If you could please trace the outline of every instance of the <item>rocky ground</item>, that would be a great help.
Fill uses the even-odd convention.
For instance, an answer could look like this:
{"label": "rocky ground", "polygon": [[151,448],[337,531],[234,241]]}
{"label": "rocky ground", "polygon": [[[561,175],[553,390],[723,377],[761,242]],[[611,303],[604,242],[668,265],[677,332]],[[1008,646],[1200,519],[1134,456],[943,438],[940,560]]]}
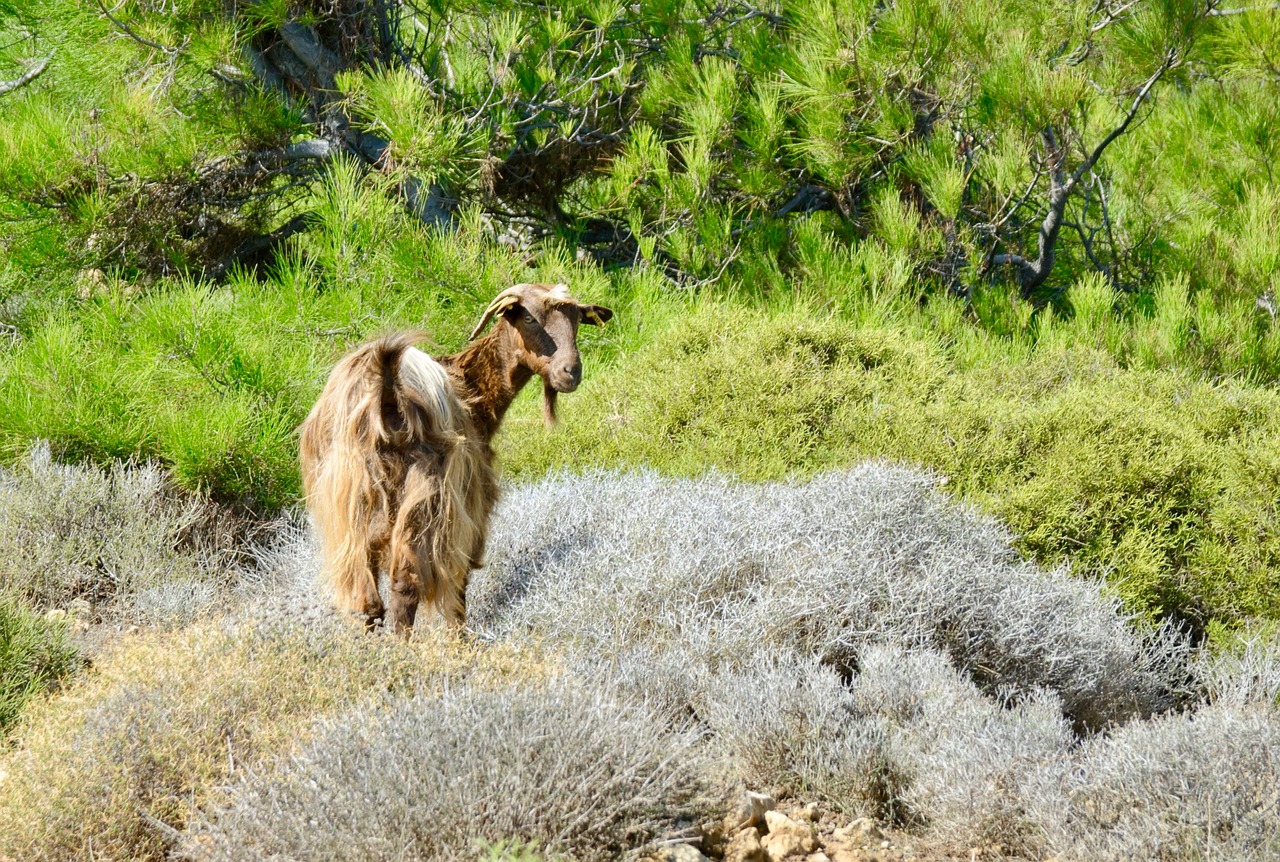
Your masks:
{"label": "rocky ground", "polygon": [[730,862],[908,862],[972,862],[1008,859],[1000,846],[984,846],[950,851],[923,844],[915,837],[865,818],[847,818],[822,809],[818,804],[778,803],[769,795],[746,792],[737,808],[719,823],[703,825],[700,846],[682,844],[666,847],[647,857],[645,862],[707,862],[712,859]]}

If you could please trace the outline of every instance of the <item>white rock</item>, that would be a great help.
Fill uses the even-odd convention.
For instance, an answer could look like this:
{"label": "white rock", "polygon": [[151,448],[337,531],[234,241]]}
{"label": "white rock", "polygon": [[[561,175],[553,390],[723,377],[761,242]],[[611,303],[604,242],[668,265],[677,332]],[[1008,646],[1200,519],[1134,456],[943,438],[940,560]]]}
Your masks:
{"label": "white rock", "polygon": [[766,812],[774,810],[777,802],[770,795],[748,791],[742,795],[735,813],[736,822],[732,824],[732,829],[739,829],[750,826],[760,826],[764,824]]}
{"label": "white rock", "polygon": [[838,838],[867,842],[877,842],[884,839],[883,834],[872,820],[868,818],[858,818],[842,829],[835,830]]}

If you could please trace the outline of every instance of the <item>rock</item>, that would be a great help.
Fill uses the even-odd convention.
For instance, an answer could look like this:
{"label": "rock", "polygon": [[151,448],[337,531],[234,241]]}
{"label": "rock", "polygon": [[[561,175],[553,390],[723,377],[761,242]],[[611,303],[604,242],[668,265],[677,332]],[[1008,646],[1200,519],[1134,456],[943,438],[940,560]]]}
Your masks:
{"label": "rock", "polygon": [[874,822],[868,818],[858,818],[843,828],[835,830],[834,835],[839,840],[845,840],[866,845],[875,844],[883,840],[884,836]]}
{"label": "rock", "polygon": [[705,822],[699,827],[701,835],[700,845],[704,854],[714,858],[723,857],[728,838],[727,830],[724,824],[713,822]]}
{"label": "rock", "polygon": [[816,822],[819,818],[819,807],[817,802],[810,802],[799,811],[797,816],[802,820],[810,822]]}
{"label": "rock", "polygon": [[805,862],[832,862],[825,852],[819,851],[818,852],[811,854],[806,858]]}
{"label": "rock", "polygon": [[686,844],[679,844],[662,848],[646,858],[652,862],[709,862],[708,858],[696,848]]}
{"label": "rock", "polygon": [[768,862],[777,862],[790,856],[813,853],[818,847],[816,831],[811,824],[798,822],[777,811],[768,811],[765,815],[768,833],[761,842]]}
{"label": "rock", "polygon": [[842,848],[834,850],[831,857],[832,862],[864,862],[861,857],[852,850]]}
{"label": "rock", "polygon": [[765,856],[759,830],[753,827],[749,827],[740,831],[729,840],[724,856],[724,862],[764,862]]}
{"label": "rock", "polygon": [[765,813],[775,809],[776,803],[773,797],[766,794],[746,791],[742,796],[734,813],[726,820],[727,832],[731,832],[750,826],[760,827],[765,823]]}

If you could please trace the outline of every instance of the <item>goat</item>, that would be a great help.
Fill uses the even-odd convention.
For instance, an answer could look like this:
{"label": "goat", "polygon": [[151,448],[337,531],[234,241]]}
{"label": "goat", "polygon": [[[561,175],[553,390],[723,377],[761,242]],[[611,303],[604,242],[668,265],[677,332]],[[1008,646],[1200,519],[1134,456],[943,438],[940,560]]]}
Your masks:
{"label": "goat", "polygon": [[[543,415],[548,427],[556,421],[556,394],[575,391],[581,380],[582,366],[576,341],[580,322],[603,326],[614,314],[608,307],[578,304],[564,284],[520,284],[502,291],[486,309],[461,352],[433,359],[412,346],[424,337],[418,332],[399,332],[361,345],[338,363],[301,429],[300,458],[307,505],[322,540],[324,575],[342,608],[364,615],[367,628],[381,623],[386,609],[378,590],[379,571],[387,571],[389,603],[396,632],[409,633],[420,601],[436,605],[449,624],[458,629],[465,625],[465,595],[470,572],[482,564],[490,514],[499,494],[491,442],[514,398],[536,374],[544,383]],[[493,331],[479,337],[495,317]]]}

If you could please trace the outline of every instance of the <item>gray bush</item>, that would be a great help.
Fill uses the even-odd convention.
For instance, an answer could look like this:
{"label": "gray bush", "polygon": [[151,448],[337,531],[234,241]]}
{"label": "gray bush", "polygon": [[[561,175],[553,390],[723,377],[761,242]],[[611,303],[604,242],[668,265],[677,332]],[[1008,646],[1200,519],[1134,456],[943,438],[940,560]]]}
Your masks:
{"label": "gray bush", "polygon": [[1217,654],[1207,653],[1199,657],[1192,665],[1194,676],[1210,702],[1238,706],[1257,704],[1280,706],[1280,648],[1254,638],[1239,644],[1235,648]]}
{"label": "gray bush", "polygon": [[[469,616],[480,638],[549,650],[572,679],[496,693],[467,689],[357,712],[332,724],[316,744],[269,775],[241,780],[226,811],[189,833],[186,852],[197,859],[304,858],[471,858],[474,839],[530,841],[573,858],[609,858],[687,824],[722,779],[898,822],[945,849],[990,842],[1024,858],[1265,858],[1276,855],[1279,661],[1277,650],[1255,642],[1226,655],[1196,657],[1170,632],[1141,635],[1095,582],[1041,570],[1012,554],[1004,531],[937,493],[932,478],[901,468],[870,464],[810,482],[747,486],[719,477],[680,482],[647,474],[556,477],[509,492],[494,521],[487,568],[474,575]],[[314,587],[315,549],[303,525],[292,522],[256,551],[241,624],[299,625],[325,639],[336,617]],[[575,823],[588,809],[602,818],[578,839]],[[1100,730],[1083,743],[1072,730]]]}
{"label": "gray bush", "polygon": [[153,464],[126,465],[117,463],[108,469],[58,464],[51,457],[48,445],[39,445],[13,469],[0,469],[0,589],[40,608],[64,607],[77,598],[88,602],[99,615],[127,616],[143,621],[182,622],[212,604],[228,577],[228,543],[219,542],[210,523],[211,512],[204,501],[173,491],[162,469]]}
{"label": "gray bush", "polygon": [[734,766],[741,781],[781,797],[820,799],[842,812],[892,817],[901,790],[888,758],[888,729],[881,716],[857,713],[853,695],[833,671],[813,659],[785,653],[769,656],[749,668],[738,668],[709,677],[699,695],[698,713],[711,731],[711,747]]}
{"label": "gray bush", "polygon": [[975,843],[999,842],[1005,850],[1038,858],[1045,832],[1034,812],[1044,797],[1044,783],[1061,769],[1074,738],[1062,716],[1056,696],[1044,690],[1023,693],[1003,703],[983,695],[969,679],[952,668],[944,655],[931,651],[903,652],[894,648],[875,648],[865,651],[861,671],[851,686],[857,714],[879,717],[887,727],[887,761],[898,778],[897,803],[901,817],[947,846],[970,846]]}
{"label": "gray bush", "polygon": [[499,509],[487,568],[476,574],[470,596],[471,619],[487,636],[547,639],[640,680],[644,673],[624,667],[674,650],[666,663],[691,667],[735,665],[762,651],[796,650],[848,673],[856,669],[859,652],[875,643],[942,650],[987,692],[1052,690],[1081,730],[1168,708],[1176,699],[1177,670],[1185,660],[1185,644],[1167,634],[1145,640],[1133,631],[1113,599],[1105,597],[1095,582],[1072,577],[1064,570],[1045,572],[1011,552],[1008,535],[992,522],[941,497],[927,475],[890,465],[873,463],[803,483],[742,484],[723,478],[672,481],[651,474],[563,476],[510,492]]}
{"label": "gray bush", "polygon": [[819,799],[851,815],[868,815],[925,830],[936,841],[958,846],[999,839],[1006,847],[1031,852],[1042,847],[1043,831],[1030,812],[1044,795],[1048,765],[1063,762],[1073,737],[1061,715],[1056,697],[1043,691],[1004,706],[985,696],[940,653],[875,646],[863,651],[861,669],[848,684],[811,659],[775,658],[761,666],[714,679],[701,710],[712,732],[713,745],[738,765],[740,777],[786,795]]}
{"label": "gray bush", "polygon": [[1050,829],[1051,845],[1065,857],[1095,860],[1169,859],[1259,860],[1280,858],[1280,715],[1272,708],[1255,705],[1208,705],[1192,713],[1167,715],[1151,720],[1134,722],[1111,735],[1090,740],[1075,758],[1076,767],[1057,783],[1057,809],[1041,808],[1040,820]]}
{"label": "gray bush", "polygon": [[611,698],[605,686],[587,686],[556,680],[494,692],[465,686],[436,697],[424,695],[353,713],[330,724],[315,742],[271,775],[243,780],[226,809],[191,830],[183,848],[187,858],[224,861],[282,858],[311,860],[475,859],[478,841],[534,842],[545,852],[585,860],[615,860],[657,836],[682,829],[717,809],[696,734],[669,732],[648,709]]}

